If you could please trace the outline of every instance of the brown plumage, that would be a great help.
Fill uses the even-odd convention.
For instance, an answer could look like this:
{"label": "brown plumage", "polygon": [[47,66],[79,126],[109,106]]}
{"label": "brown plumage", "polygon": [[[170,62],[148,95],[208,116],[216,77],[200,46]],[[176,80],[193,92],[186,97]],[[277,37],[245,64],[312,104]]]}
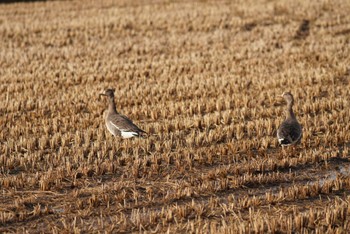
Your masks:
{"label": "brown plumage", "polygon": [[297,143],[301,140],[302,136],[302,128],[296,118],[292,108],[294,103],[294,99],[292,94],[290,92],[286,92],[282,94],[282,97],[286,100],[287,104],[286,111],[286,118],[281,124],[277,131],[277,136],[279,143],[283,146],[292,145]]}
{"label": "brown plumage", "polygon": [[105,113],[104,117],[106,126],[110,133],[114,135],[115,136],[120,136],[124,138],[139,137],[141,136],[146,132],[136,126],[133,122],[124,115],[121,114],[117,112],[114,99],[114,89],[108,89],[103,93],[99,95],[107,96],[108,98],[109,103],[107,111]]}

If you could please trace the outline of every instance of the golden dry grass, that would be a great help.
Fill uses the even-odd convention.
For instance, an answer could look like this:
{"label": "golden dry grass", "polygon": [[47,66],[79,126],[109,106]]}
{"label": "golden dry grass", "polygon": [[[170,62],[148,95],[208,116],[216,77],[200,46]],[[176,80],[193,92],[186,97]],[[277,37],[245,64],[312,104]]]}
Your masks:
{"label": "golden dry grass", "polygon": [[[114,232],[144,231],[148,232],[279,233],[346,233],[350,228],[348,216],[350,212],[350,101],[350,1],[133,1],[105,1],[54,1],[0,5],[0,113],[0,173],[0,232],[29,232],[80,233],[101,231]],[[117,108],[150,134],[147,139],[122,140],[111,136],[105,128],[101,114],[106,105],[105,100],[98,100],[98,91],[108,87],[116,88]],[[278,97],[284,91],[291,91],[296,99],[295,111],[304,129],[303,142],[294,150],[281,151],[275,136],[276,129],[283,118],[284,102]]]}

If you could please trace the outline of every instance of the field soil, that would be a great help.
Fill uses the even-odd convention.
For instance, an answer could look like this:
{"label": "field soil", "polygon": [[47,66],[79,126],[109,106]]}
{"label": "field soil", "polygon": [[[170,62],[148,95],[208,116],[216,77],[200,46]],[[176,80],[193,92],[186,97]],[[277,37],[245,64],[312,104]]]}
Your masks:
{"label": "field soil", "polygon": [[[111,1],[78,1],[19,1],[0,5],[0,233],[128,233],[133,232],[168,233],[349,233],[350,193],[350,1],[255,0],[241,1]],[[103,113],[107,106],[107,100],[98,94],[107,88],[115,88],[115,99],[118,111],[127,116],[148,133],[146,138],[122,139],[111,135],[105,127]],[[303,128],[302,141],[294,147],[280,148],[276,136],[277,128],[284,118],[286,104],[280,94],[289,90],[295,97],[294,111]]]}

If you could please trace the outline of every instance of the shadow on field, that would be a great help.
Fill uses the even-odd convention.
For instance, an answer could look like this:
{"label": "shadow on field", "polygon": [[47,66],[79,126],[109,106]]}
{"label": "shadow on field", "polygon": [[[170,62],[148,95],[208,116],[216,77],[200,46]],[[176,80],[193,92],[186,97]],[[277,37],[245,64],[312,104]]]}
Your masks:
{"label": "shadow on field", "polygon": [[300,25],[297,31],[295,37],[294,35],[294,39],[296,39],[300,40],[304,39],[309,36],[310,32],[310,21],[305,19],[304,19]]}
{"label": "shadow on field", "polygon": [[0,0],[0,4],[8,4],[15,3],[19,3],[24,2],[22,3],[29,2],[45,2],[48,0]]}

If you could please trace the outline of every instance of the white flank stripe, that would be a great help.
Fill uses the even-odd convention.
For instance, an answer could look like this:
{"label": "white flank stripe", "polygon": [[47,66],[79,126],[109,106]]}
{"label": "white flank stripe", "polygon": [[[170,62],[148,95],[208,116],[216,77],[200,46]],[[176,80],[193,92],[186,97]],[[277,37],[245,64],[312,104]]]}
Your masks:
{"label": "white flank stripe", "polygon": [[119,130],[121,129],[111,121],[110,122],[113,126]]}
{"label": "white flank stripe", "polygon": [[121,132],[121,136],[124,138],[129,138],[133,137],[138,136],[138,133],[134,132]]}

